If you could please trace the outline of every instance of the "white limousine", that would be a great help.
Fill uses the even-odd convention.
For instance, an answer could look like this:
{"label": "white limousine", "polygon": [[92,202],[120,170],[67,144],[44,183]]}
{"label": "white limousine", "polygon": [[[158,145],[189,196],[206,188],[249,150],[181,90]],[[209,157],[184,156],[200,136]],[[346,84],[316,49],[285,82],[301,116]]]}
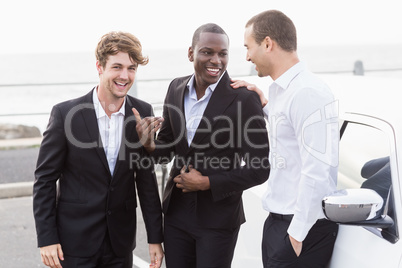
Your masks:
{"label": "white limousine", "polygon": [[[339,102],[340,132],[341,132],[338,183],[338,192],[323,200],[323,208],[328,218],[339,223],[339,231],[331,261],[328,268],[368,268],[373,267],[402,268],[402,243],[399,230],[402,230],[402,99],[402,79],[395,79],[360,76],[321,75],[322,79],[330,86]],[[267,184],[263,184],[245,191],[243,197],[247,222],[242,225],[238,240],[232,267],[236,268],[253,267],[262,267],[261,256],[261,242],[263,223],[267,216],[267,212],[262,209],[261,197],[265,190]],[[241,77],[248,82],[254,83],[266,91],[271,81],[265,78],[252,77]]]}

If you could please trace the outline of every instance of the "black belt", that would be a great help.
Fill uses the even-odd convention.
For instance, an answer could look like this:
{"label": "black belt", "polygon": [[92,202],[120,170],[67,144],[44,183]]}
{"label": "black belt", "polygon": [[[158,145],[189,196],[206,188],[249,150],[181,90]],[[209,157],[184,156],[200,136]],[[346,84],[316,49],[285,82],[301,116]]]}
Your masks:
{"label": "black belt", "polygon": [[[290,214],[284,215],[270,212],[270,216],[273,216],[271,217],[277,220],[280,220],[288,222],[291,222],[293,218],[293,214]],[[318,219],[317,222],[326,221],[326,219],[324,218],[320,219]]]}
{"label": "black belt", "polygon": [[293,217],[293,214],[290,214],[284,215],[270,212],[270,216],[273,216],[271,217],[277,220],[280,220],[284,221],[291,222]]}

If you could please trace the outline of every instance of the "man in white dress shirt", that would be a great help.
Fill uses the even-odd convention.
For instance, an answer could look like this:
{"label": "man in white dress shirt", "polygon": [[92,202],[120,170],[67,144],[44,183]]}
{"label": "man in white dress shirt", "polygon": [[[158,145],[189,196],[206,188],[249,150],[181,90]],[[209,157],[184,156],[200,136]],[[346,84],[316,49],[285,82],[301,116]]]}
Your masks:
{"label": "man in white dress shirt", "polygon": [[271,171],[266,192],[263,197],[263,208],[269,212],[263,231],[262,252],[264,267],[326,267],[331,256],[337,233],[338,226],[334,223],[325,220],[321,207],[321,201],[324,196],[336,189],[339,138],[336,103],[330,89],[324,83],[308,70],[304,64],[298,60],[296,30],[294,24],[286,15],[279,11],[269,10],[255,16],[246,24],[245,35],[245,45],[247,49],[247,60],[253,62],[260,77],[270,76],[274,81],[270,87],[268,101],[261,90],[243,81],[236,81],[231,85],[235,88],[245,85],[259,94],[264,113],[269,123],[269,134]]}

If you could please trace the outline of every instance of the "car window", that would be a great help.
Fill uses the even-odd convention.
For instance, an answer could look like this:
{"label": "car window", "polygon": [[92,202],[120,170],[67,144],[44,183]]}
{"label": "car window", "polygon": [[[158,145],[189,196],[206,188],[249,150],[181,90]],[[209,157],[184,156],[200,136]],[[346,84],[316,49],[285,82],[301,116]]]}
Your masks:
{"label": "car window", "polygon": [[[339,168],[337,189],[356,188],[366,188],[375,190],[384,200],[384,204],[388,204],[388,206],[384,206],[384,211],[396,222],[394,210],[394,204],[392,188],[392,183],[390,159],[390,154],[391,150],[389,137],[386,133],[379,129],[368,125],[345,121],[342,126],[341,131],[341,138],[339,150]],[[389,241],[395,243],[398,239],[398,231],[395,223],[394,226],[385,230],[379,230],[378,234]]]}

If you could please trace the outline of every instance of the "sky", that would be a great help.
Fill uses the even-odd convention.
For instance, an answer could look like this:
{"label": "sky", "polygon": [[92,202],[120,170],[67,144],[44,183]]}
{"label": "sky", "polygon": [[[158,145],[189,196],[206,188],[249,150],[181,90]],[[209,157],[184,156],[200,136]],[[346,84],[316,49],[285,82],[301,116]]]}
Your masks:
{"label": "sky", "polygon": [[334,1],[320,0],[200,0],[196,1],[186,0],[80,0],[3,0],[0,5],[0,27],[1,31],[0,54],[58,52],[79,52],[94,51],[97,43],[102,35],[112,30],[129,31],[140,39],[144,49],[189,48],[193,31],[199,26],[205,23],[212,22],[219,24],[229,35],[232,47],[243,47],[244,26],[248,19],[262,11],[270,9],[279,9],[292,19],[297,29],[299,46],[308,45],[343,45],[402,44],[402,15],[402,0],[338,0]]}

